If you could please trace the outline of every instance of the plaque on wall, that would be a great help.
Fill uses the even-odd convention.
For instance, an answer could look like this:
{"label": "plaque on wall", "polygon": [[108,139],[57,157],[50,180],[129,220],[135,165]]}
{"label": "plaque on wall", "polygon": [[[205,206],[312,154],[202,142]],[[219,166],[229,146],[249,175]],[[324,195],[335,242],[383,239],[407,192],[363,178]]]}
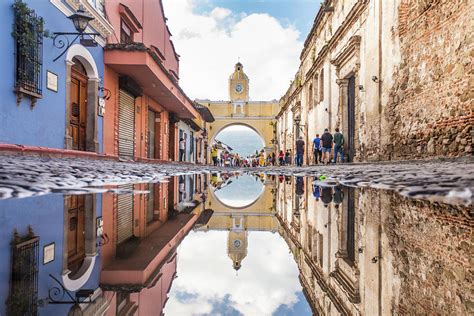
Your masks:
{"label": "plaque on wall", "polygon": [[47,89],[56,92],[58,91],[58,75],[55,74],[49,71],[47,71],[47,78],[46,76],[47,82]]}
{"label": "plaque on wall", "polygon": [[55,245],[54,243],[50,243],[50,244],[44,246],[43,251],[43,264],[47,264],[55,260]]}

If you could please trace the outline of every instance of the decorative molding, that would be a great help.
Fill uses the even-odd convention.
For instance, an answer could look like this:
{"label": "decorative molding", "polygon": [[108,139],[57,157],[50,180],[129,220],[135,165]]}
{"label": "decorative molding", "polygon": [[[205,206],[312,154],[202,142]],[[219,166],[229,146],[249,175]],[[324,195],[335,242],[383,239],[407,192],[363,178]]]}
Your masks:
{"label": "decorative molding", "polygon": [[97,31],[101,36],[101,38],[95,38],[101,47],[106,46],[106,38],[114,32],[114,28],[106,18],[100,13],[86,0],[80,0],[76,2],[75,0],[64,0],[64,2],[61,0],[50,0],[50,4],[51,3],[60,11],[65,15],[68,16],[72,15],[79,7],[82,4],[87,12],[93,16],[94,20],[90,22],[90,26],[84,31],[91,33]]}
{"label": "decorative molding", "polygon": [[331,62],[332,65],[336,66],[336,72],[339,73],[341,67],[348,62],[351,58],[355,58],[356,67],[359,68],[360,66],[360,50],[361,36],[357,35],[353,35],[349,40],[346,46]]}

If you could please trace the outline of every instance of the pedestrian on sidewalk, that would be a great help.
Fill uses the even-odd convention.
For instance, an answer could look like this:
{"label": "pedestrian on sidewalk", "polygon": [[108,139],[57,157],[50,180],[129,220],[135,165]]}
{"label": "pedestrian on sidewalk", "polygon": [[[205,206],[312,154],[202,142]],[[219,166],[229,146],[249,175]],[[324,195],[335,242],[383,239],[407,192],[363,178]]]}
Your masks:
{"label": "pedestrian on sidewalk", "polygon": [[279,160],[279,165],[282,166],[285,164],[285,155],[281,149],[278,156]]}
{"label": "pedestrian on sidewalk", "polygon": [[331,133],[328,132],[330,131],[326,128],[322,136],[321,135],[322,147],[323,161],[326,165],[327,164],[331,161],[330,156],[332,149],[333,141],[333,137]]}
{"label": "pedestrian on sidewalk", "polygon": [[296,165],[301,167],[303,164],[304,149],[305,143],[302,136],[299,136],[298,140],[296,142]]}
{"label": "pedestrian on sidewalk", "polygon": [[179,143],[179,161],[181,161],[181,162],[185,160],[185,156],[186,142],[184,138],[180,138]]}
{"label": "pedestrian on sidewalk", "polygon": [[338,162],[337,161],[338,152],[340,155],[340,162],[344,162],[344,156],[343,149],[344,141],[344,137],[342,133],[340,133],[339,128],[337,128],[335,129],[336,133],[334,135],[334,163]]}
{"label": "pedestrian on sidewalk", "polygon": [[322,159],[321,144],[321,139],[319,136],[319,134],[316,134],[316,136],[313,141],[313,146],[314,162],[315,164],[322,163]]}
{"label": "pedestrian on sidewalk", "polygon": [[291,165],[291,150],[287,150],[285,154],[285,165]]}
{"label": "pedestrian on sidewalk", "polygon": [[218,166],[218,150],[216,146],[214,146],[213,148],[212,146],[211,155],[213,161],[213,165],[215,166]]}

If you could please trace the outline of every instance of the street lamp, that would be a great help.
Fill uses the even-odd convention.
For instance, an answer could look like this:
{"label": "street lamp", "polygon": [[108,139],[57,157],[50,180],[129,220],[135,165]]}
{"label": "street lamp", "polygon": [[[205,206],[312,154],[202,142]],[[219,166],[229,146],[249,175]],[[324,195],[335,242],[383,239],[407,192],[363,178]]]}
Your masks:
{"label": "street lamp", "polygon": [[[98,46],[95,37],[101,34],[94,32],[85,32],[91,21],[94,20],[94,17],[87,13],[82,5],[80,5],[77,11],[73,14],[68,17],[72,22],[77,32],[57,32],[53,33],[53,46],[59,49],[64,49],[53,61],[57,61],[60,57],[64,55],[70,47],[74,44],[76,40],[80,37],[80,42],[83,46],[92,47]],[[85,39],[84,36],[87,35],[94,37],[91,39]],[[69,38],[69,36],[75,36],[71,41]]]}
{"label": "street lamp", "polygon": [[75,14],[73,14],[68,17],[73,23],[78,33],[83,34],[89,24],[90,21],[94,20],[94,17],[85,12],[84,8],[81,4]]}

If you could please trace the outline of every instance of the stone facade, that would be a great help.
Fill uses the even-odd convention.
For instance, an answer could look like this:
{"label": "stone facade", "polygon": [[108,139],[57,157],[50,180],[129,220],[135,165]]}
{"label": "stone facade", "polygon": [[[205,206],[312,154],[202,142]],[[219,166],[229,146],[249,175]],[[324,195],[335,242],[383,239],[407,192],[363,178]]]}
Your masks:
{"label": "stone facade", "polygon": [[473,10],[467,1],[415,1],[407,0],[385,1],[351,0],[346,1],[326,0],[316,16],[313,27],[305,42],[304,48],[300,56],[301,63],[294,80],[280,101],[280,110],[277,116],[277,135],[280,150],[293,149],[296,136],[303,136],[307,144],[305,162],[312,162],[311,140],[327,128],[333,133],[338,126],[346,137],[345,152],[351,161],[360,161],[421,158],[440,156],[452,156],[469,155],[472,151],[473,100],[472,95],[472,35],[464,30],[473,29]]}
{"label": "stone facade", "polygon": [[471,1],[456,0],[450,1],[420,1],[416,2],[405,0],[400,4],[398,28],[394,30],[400,39],[401,63],[394,68],[394,85],[390,91],[386,114],[390,121],[390,145],[384,148],[384,157],[398,159],[432,156],[453,156],[468,155],[472,153],[472,125],[474,121],[474,79],[473,75],[474,37],[470,31],[474,29],[474,10]]}

